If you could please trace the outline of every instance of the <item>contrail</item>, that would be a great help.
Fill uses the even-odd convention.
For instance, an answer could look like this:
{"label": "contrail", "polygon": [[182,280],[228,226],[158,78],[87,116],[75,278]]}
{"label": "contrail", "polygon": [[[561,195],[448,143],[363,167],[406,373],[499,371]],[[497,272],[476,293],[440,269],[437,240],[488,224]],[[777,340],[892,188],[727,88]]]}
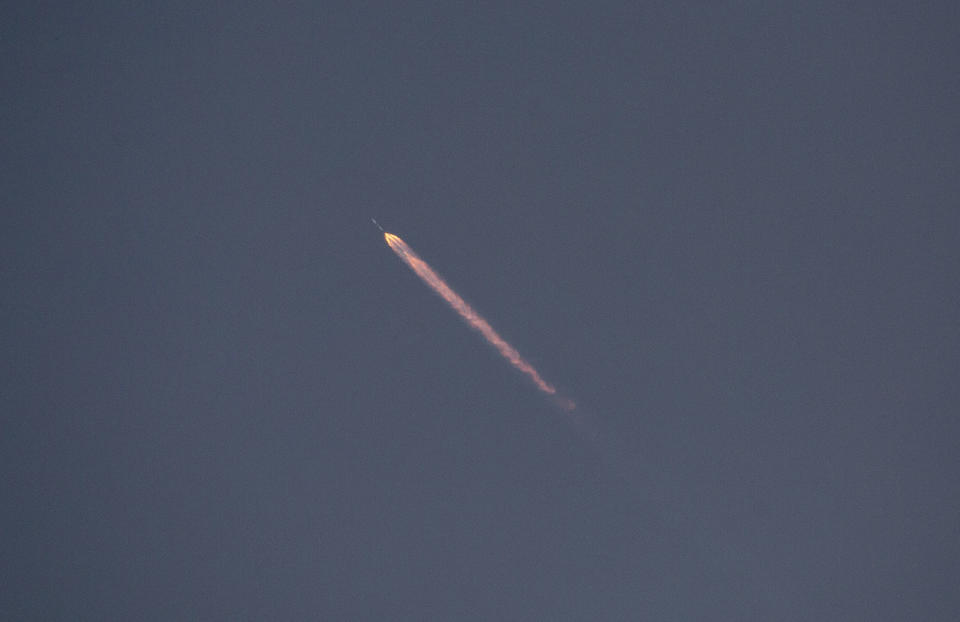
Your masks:
{"label": "contrail", "polygon": [[555,388],[543,379],[533,366],[523,359],[513,347],[497,334],[487,321],[483,318],[446,284],[443,279],[400,238],[393,234],[384,232],[385,241],[398,256],[432,289],[452,307],[470,326],[476,330],[514,367],[529,377],[540,391],[550,396],[562,408],[569,411],[575,409],[575,404],[572,400],[559,396]]}

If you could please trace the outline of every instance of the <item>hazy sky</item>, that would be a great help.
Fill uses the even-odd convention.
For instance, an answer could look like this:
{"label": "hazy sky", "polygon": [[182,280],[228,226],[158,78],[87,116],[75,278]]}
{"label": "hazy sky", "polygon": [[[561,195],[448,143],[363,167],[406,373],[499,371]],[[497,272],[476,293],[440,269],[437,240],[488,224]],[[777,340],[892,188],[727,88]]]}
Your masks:
{"label": "hazy sky", "polygon": [[[951,620],[958,609],[960,494],[958,457],[960,44],[957,3],[673,2],[655,3],[294,3],[288,4],[16,3],[0,12],[2,158],[0,441],[0,618],[53,620],[455,620]],[[390,251],[370,217],[402,238],[551,383],[578,403],[578,425],[470,329]]]}

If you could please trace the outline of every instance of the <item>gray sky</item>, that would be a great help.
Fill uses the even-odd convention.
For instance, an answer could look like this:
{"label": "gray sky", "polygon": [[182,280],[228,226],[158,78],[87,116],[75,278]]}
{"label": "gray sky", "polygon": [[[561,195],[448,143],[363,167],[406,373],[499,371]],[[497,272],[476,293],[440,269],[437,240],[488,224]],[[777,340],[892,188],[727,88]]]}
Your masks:
{"label": "gray sky", "polygon": [[[160,619],[947,620],[955,617],[960,553],[957,437],[960,72],[956,3],[674,2],[621,4],[305,3],[198,8],[195,3],[7,6],[0,17],[3,225],[0,229],[3,338],[0,453],[2,543],[0,617],[7,619]],[[393,255],[369,217],[404,239],[552,383],[578,402],[579,427],[512,368]]]}

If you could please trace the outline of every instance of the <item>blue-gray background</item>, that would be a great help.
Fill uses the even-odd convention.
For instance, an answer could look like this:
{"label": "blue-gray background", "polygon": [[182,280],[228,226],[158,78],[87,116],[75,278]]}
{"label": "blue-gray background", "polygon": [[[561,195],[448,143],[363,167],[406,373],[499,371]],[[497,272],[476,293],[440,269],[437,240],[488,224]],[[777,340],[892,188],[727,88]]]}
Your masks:
{"label": "blue-gray background", "polygon": [[[2,530],[0,610],[4,619],[891,619],[951,619],[957,609],[960,508],[957,437],[960,78],[957,3],[670,2],[620,4],[324,3],[206,5],[171,3],[20,3],[2,10],[2,221],[0,232],[3,367],[0,371]],[[370,216],[407,241],[594,421],[596,445],[470,330],[387,249]]]}

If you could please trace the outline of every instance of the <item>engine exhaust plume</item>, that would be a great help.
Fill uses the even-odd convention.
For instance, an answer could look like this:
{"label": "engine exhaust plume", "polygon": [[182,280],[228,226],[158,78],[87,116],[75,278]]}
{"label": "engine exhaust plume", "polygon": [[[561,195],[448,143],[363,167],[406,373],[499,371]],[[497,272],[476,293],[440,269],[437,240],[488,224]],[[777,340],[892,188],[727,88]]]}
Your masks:
{"label": "engine exhaust plume", "polygon": [[544,380],[534,367],[529,363],[507,342],[471,307],[423,260],[400,238],[393,234],[384,232],[385,241],[398,257],[427,285],[444,300],[474,329],[515,368],[529,377],[540,391],[549,396],[561,408],[570,411],[576,407],[572,400],[558,395],[554,386]]}

